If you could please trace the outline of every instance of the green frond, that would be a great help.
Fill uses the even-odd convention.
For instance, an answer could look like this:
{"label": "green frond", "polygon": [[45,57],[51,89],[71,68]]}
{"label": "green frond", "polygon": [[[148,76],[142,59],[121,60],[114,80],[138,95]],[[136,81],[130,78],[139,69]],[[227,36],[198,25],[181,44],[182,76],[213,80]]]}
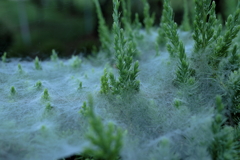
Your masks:
{"label": "green frond", "polygon": [[21,64],[18,64],[18,71],[21,75],[23,72],[23,70]]}
{"label": "green frond", "polygon": [[239,67],[240,69],[240,56],[238,52],[237,53],[238,48],[237,50],[237,45],[234,45],[234,46],[228,60],[228,67],[230,67],[230,71],[234,71],[238,69]]}
{"label": "green frond", "polygon": [[[119,94],[123,92],[125,90],[134,90],[139,91],[139,83],[136,79],[138,72],[138,62],[136,62],[133,67],[133,56],[137,55],[138,52],[136,48],[136,45],[131,37],[127,39],[125,37],[125,33],[123,28],[121,28],[119,20],[120,18],[119,9],[120,3],[118,0],[114,0],[113,3],[114,7],[113,16],[113,20],[114,20],[113,24],[114,42],[115,57],[116,61],[116,66],[118,70],[118,72],[119,76],[117,80],[111,72],[108,77],[106,72],[104,75],[101,79],[101,85],[102,83],[101,89],[102,87],[101,92],[106,94],[110,89],[112,94]],[[108,78],[110,79],[110,87],[108,83],[108,82]]]}
{"label": "green frond", "polygon": [[40,64],[39,59],[37,56],[35,59],[34,65],[35,63],[35,69],[38,70],[42,70],[42,68]]}
{"label": "green frond", "polygon": [[7,58],[7,52],[4,52],[1,58],[3,60],[1,61],[5,63]]}
{"label": "green frond", "polygon": [[155,14],[152,14],[151,16],[150,11],[150,6],[148,2],[146,1],[148,0],[141,0],[143,1],[144,9],[143,8],[144,20],[143,19],[144,23],[147,33],[150,33],[150,29],[151,29],[154,23],[155,18]]}
{"label": "green frond", "polygon": [[190,31],[191,29],[189,16],[189,12],[187,0],[184,0],[183,4],[184,2],[184,9],[183,20],[181,25],[181,29],[184,31]]}
{"label": "green frond", "polygon": [[178,64],[178,67],[176,73],[176,79],[173,81],[176,82],[178,84],[182,84],[193,85],[195,82],[195,78],[193,77],[195,72],[193,69],[191,69],[189,64],[187,60],[185,59],[181,59]]}
{"label": "green frond", "polygon": [[106,69],[104,69],[104,74],[101,78],[101,88],[100,93],[107,94],[108,93],[110,88],[108,82],[108,75]]}
{"label": "green frond", "polygon": [[[237,70],[232,72],[231,73],[228,80],[227,85],[228,93],[231,103],[230,101],[230,106],[228,106],[228,108],[230,112],[230,120],[235,119],[236,119],[240,118],[240,69]],[[231,123],[233,123],[232,121]],[[237,123],[239,123],[238,121]]]}
{"label": "green frond", "polygon": [[78,56],[74,56],[72,57],[73,61],[71,65],[73,68],[79,68],[81,66],[82,62],[82,61]]}
{"label": "green frond", "polygon": [[213,55],[213,59],[211,59],[211,65],[216,68],[220,62],[222,58],[224,58],[228,56],[229,50],[232,44],[232,42],[239,32],[240,28],[239,18],[240,14],[240,8],[238,8],[236,12],[235,12],[233,16],[231,15],[229,15],[225,25],[226,27],[226,31],[224,35],[219,37],[217,40],[217,43],[216,43]]}
{"label": "green frond", "polygon": [[99,0],[93,0],[94,3],[96,7],[96,10],[99,22],[98,20],[99,25],[98,28],[99,37],[101,44],[103,50],[106,50],[109,55],[110,55],[110,49],[111,43],[110,32],[106,24],[104,17],[103,17],[101,8],[99,2]]}
{"label": "green frond", "polygon": [[134,29],[139,30],[141,29],[142,25],[140,22],[138,13],[135,13],[135,17],[134,20],[133,25],[132,25]]}
{"label": "green frond", "polygon": [[122,0],[121,2],[122,6],[121,4],[123,12],[123,16],[122,16],[121,20],[124,26],[124,28],[127,32],[131,32],[132,29],[130,28],[132,27],[131,24],[131,0]]}
{"label": "green frond", "polygon": [[238,156],[237,154],[238,154],[235,149],[236,148],[236,144],[234,140],[235,136],[234,138],[233,128],[229,126],[224,126],[222,129],[222,125],[226,120],[226,119],[223,114],[224,108],[224,106],[222,102],[222,98],[219,96],[217,96],[216,99],[216,104],[217,112],[212,123],[212,130],[214,138],[210,144],[209,148],[209,152],[213,160],[219,160],[217,159],[228,160],[237,160]]}
{"label": "green frond", "polygon": [[164,2],[163,15],[162,20],[163,18],[163,28],[165,32],[165,36],[167,37],[170,42],[170,43],[167,44],[167,48],[169,52],[171,57],[178,57],[179,61],[178,62],[178,67],[176,73],[176,78],[177,79],[173,80],[179,84],[185,84],[189,82],[193,83],[193,78],[191,77],[193,74],[187,59],[184,46],[182,42],[179,38],[179,36],[177,32],[177,24],[174,22],[173,17],[173,11],[170,5],[169,0],[165,0]]}
{"label": "green frond", "polygon": [[215,11],[216,5],[214,0],[213,2],[210,0],[204,0],[198,1],[200,0],[195,0],[195,10],[194,27],[193,40],[194,38],[195,42],[194,48],[195,52],[199,52],[201,49],[202,51],[204,50],[209,46],[217,39],[221,32],[222,28],[218,21],[216,17]]}
{"label": "green frond", "polygon": [[50,98],[49,94],[48,89],[44,89],[44,91],[42,97],[43,100],[50,100]]}
{"label": "green frond", "polygon": [[[90,96],[88,98],[88,107],[85,101],[83,106],[85,109],[83,112],[88,115],[87,116],[89,122],[90,128],[90,132],[86,134],[86,137],[90,143],[90,146],[86,147],[83,152],[83,154],[91,155],[92,156],[96,158],[104,159],[109,160],[117,160],[118,157],[123,144],[122,145],[123,132],[119,129],[115,129],[115,127],[112,123],[108,123],[107,126],[104,125],[100,118],[94,113],[93,98],[94,97]],[[86,111],[85,113],[86,109],[87,108],[87,113]]]}
{"label": "green frond", "polygon": [[37,81],[39,82],[35,82],[37,83],[33,86],[36,87],[38,89],[42,88],[42,84],[41,81]]}
{"label": "green frond", "polygon": [[16,95],[16,90],[14,86],[12,86],[10,90],[10,94],[13,96]]}
{"label": "green frond", "polygon": [[162,25],[165,35],[169,41],[170,43],[167,44],[167,48],[169,52],[171,57],[175,57],[177,56],[179,43],[180,41],[179,36],[177,32],[177,24],[174,22],[173,17],[173,10],[170,5],[169,0],[164,0],[163,10],[162,19],[163,24]]}
{"label": "green frond", "polygon": [[56,62],[58,59],[58,54],[57,53],[53,48],[52,53],[50,58],[52,59],[50,60]]}

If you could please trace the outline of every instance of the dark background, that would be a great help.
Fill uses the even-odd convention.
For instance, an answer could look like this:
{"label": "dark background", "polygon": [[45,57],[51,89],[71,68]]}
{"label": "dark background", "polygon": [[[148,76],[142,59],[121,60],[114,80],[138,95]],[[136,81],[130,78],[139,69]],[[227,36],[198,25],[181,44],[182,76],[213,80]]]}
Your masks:
{"label": "dark background", "polygon": [[[8,57],[28,57],[33,58],[37,56],[42,59],[48,58],[51,54],[52,49],[55,49],[58,53],[60,57],[68,57],[72,55],[80,53],[86,55],[91,53],[94,46],[98,48],[100,44],[98,39],[97,26],[97,18],[95,8],[91,0],[0,0],[0,56],[6,51]],[[233,12],[238,0],[216,0],[217,6],[216,12],[224,19],[226,19],[227,15]],[[99,0],[108,26],[110,27],[112,23],[112,0]],[[159,25],[162,9],[162,0],[147,0],[150,3],[151,11],[156,13],[155,26]],[[172,0],[172,4],[175,14],[175,21],[179,24],[181,23],[183,12],[183,0]],[[132,0],[132,11],[140,13],[140,18],[142,22],[143,5],[141,0]],[[194,7],[193,0],[188,0],[188,5],[190,13],[190,21],[193,14],[192,10]]]}

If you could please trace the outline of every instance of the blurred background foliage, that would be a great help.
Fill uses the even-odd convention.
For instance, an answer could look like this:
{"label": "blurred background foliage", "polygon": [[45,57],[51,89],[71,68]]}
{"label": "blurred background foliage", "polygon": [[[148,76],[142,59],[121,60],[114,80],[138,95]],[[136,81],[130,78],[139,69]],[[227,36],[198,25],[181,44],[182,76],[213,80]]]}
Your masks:
{"label": "blurred background foliage", "polygon": [[[8,57],[16,57],[33,58],[37,56],[41,58],[41,59],[48,58],[51,54],[52,49],[55,49],[58,53],[60,57],[68,57],[74,54],[81,54],[86,55],[92,52],[93,46],[98,48],[100,44],[99,43],[97,29],[97,18],[94,5],[91,0],[0,0],[0,57],[6,50]],[[237,0],[221,0],[217,1],[217,12],[223,20],[226,19],[226,15],[232,13],[237,3]],[[106,19],[107,25],[111,28],[112,20],[112,0],[99,0],[102,8],[103,14]],[[148,0],[151,8],[151,13],[156,12],[155,25],[159,25],[161,14],[163,0]],[[177,23],[181,23],[183,12],[183,0],[172,0],[172,5],[175,13],[174,17]],[[143,5],[141,0],[132,0],[132,11],[139,13],[141,22],[143,17]],[[191,12],[194,7],[193,0],[188,0],[188,5],[190,13],[190,20],[194,13]]]}

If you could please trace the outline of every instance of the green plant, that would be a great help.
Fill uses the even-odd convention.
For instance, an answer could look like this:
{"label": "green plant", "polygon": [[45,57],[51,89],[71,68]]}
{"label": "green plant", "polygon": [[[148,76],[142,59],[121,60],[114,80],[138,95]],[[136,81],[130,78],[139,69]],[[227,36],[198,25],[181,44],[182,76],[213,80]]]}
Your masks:
{"label": "green plant", "polygon": [[234,139],[233,128],[229,126],[224,126],[222,129],[222,126],[226,120],[223,113],[224,111],[224,107],[222,103],[222,100],[220,96],[217,96],[216,99],[216,103],[217,113],[214,118],[214,120],[212,124],[212,131],[214,135],[214,138],[211,143],[209,147],[209,151],[213,160],[217,160],[221,159],[226,160],[231,160],[238,159],[238,153],[236,149],[236,142],[234,142]]}
{"label": "green plant", "polygon": [[10,93],[13,97],[16,93],[16,90],[14,86],[12,86],[10,90]]}
{"label": "green plant", "polygon": [[183,31],[191,31],[190,21],[189,14],[188,4],[187,0],[184,0],[184,12],[183,19],[182,23],[181,28]]}
{"label": "green plant", "polygon": [[112,123],[108,123],[106,127],[104,125],[100,118],[95,115],[93,105],[93,97],[89,95],[88,100],[88,107],[85,101],[83,107],[83,111],[81,112],[83,115],[88,117],[88,119],[90,126],[90,133],[87,134],[86,137],[90,142],[90,146],[84,149],[83,154],[95,156],[93,157],[98,158],[109,160],[117,160],[118,157],[120,153],[120,151],[122,147],[122,139],[123,135],[122,131],[118,128],[115,132],[115,128]]}
{"label": "green plant", "polygon": [[177,25],[173,20],[173,11],[169,3],[169,0],[165,0],[164,2],[163,17],[163,27],[166,36],[170,42],[170,44],[167,44],[167,48],[172,58],[177,57],[178,57],[179,61],[178,66],[178,68],[176,72],[176,82],[181,84],[188,83],[192,84],[194,83],[194,79],[192,76],[194,71],[190,67],[188,60],[186,56],[185,49],[183,43],[179,38],[179,36],[177,32]]}
{"label": "green plant", "polygon": [[53,49],[52,52],[52,54],[50,58],[51,58],[51,60],[56,62],[58,60],[58,56],[56,51]]}
{"label": "green plant", "polygon": [[144,11],[143,9],[144,17],[144,23],[147,33],[150,33],[150,30],[153,26],[155,18],[155,15],[154,14],[150,15],[150,7],[147,1],[148,0],[142,0],[144,4]]}
{"label": "green plant", "polygon": [[198,52],[200,50],[205,50],[207,46],[211,45],[211,43],[216,41],[217,38],[220,34],[222,29],[222,25],[218,23],[218,21],[216,18],[215,9],[216,5],[214,1],[211,4],[211,0],[205,0],[201,1],[195,1],[195,10],[194,27],[193,38],[195,41],[195,47],[194,45],[195,52]]}
{"label": "green plant", "polygon": [[214,64],[214,67],[218,67],[219,62],[224,58],[227,57],[229,50],[231,46],[232,42],[237,35],[240,29],[239,17],[240,15],[240,7],[238,7],[238,8],[235,12],[233,16],[231,15],[228,16],[225,26],[226,26],[226,31],[223,36],[219,36],[217,40],[217,42],[214,48],[215,49],[212,56],[214,58],[210,60],[213,66]]}
{"label": "green plant", "polygon": [[119,23],[120,15],[118,11],[120,4],[119,0],[114,0],[113,3],[114,4],[113,17],[114,22],[113,23],[113,32],[115,36],[114,39],[114,44],[116,63],[116,69],[117,67],[119,73],[119,77],[117,81],[113,73],[109,73],[109,78],[105,70],[103,77],[101,79],[102,85],[101,89],[102,88],[101,92],[106,93],[110,92],[114,94],[119,94],[123,92],[125,90],[134,90],[138,91],[140,86],[140,83],[136,78],[139,71],[138,69],[139,65],[138,61],[133,64],[133,57],[136,51],[134,47],[134,44],[132,40],[125,39],[124,35],[124,31],[120,26],[120,21]]}
{"label": "green plant", "polygon": [[123,15],[121,20],[124,25],[125,30],[128,30],[126,31],[130,32],[132,31],[131,27],[132,29],[131,22],[132,24],[131,19],[131,0],[127,0],[127,3],[126,0],[122,0],[124,1],[121,1],[122,5]]}
{"label": "green plant", "polygon": [[42,88],[42,84],[41,81],[38,81],[35,85],[36,88],[38,89]]}
{"label": "green plant", "polygon": [[23,72],[21,64],[18,64],[18,71],[19,73],[23,73]]}
{"label": "green plant", "polygon": [[109,30],[107,26],[106,25],[105,19],[104,18],[102,14],[102,12],[100,7],[99,2],[98,0],[93,0],[94,3],[96,7],[96,10],[99,21],[98,20],[99,24],[98,31],[101,44],[102,48],[102,49],[106,50],[109,55],[111,51],[110,47],[111,41]]}
{"label": "green plant", "polygon": [[[209,0],[195,1],[194,23],[190,31],[182,31],[173,20],[174,13],[169,0],[164,0],[163,12],[160,27],[149,27],[150,35],[144,28],[140,28],[141,24],[136,13],[135,21],[130,19],[130,1],[113,0],[113,27],[105,36],[104,29],[99,29],[100,34],[107,39],[106,43],[109,48],[109,52],[102,46],[100,52],[92,57],[73,56],[70,60],[58,58],[53,50],[52,60],[41,62],[36,58],[34,67],[32,62],[6,58],[0,62],[0,116],[1,120],[0,127],[0,159],[39,160],[45,159],[55,160],[72,155],[78,159],[144,160],[148,159],[155,160],[161,159],[180,160],[186,159],[221,160],[239,160],[240,116],[240,89],[239,18],[240,5],[237,5],[236,11],[227,20],[224,25],[218,20],[215,14],[215,3]],[[101,25],[104,25],[101,10],[97,8]],[[123,14],[119,14],[121,5]],[[96,5],[99,1],[94,1]],[[24,68],[24,72],[19,74]]]}
{"label": "green plant", "polygon": [[74,68],[79,68],[81,66],[82,60],[77,56],[73,56],[72,59],[73,59],[72,66]]}
{"label": "green plant", "polygon": [[34,65],[35,63],[35,69],[37,70],[41,70],[42,68],[39,62],[39,58],[37,56],[35,59]]}
{"label": "green plant", "polygon": [[[44,89],[44,91],[42,97],[43,100],[49,100],[50,98],[48,91],[48,89]],[[39,83],[38,82],[38,84],[39,84]]]}
{"label": "green plant", "polygon": [[2,62],[6,62],[7,53],[5,51],[1,58],[2,60]]}

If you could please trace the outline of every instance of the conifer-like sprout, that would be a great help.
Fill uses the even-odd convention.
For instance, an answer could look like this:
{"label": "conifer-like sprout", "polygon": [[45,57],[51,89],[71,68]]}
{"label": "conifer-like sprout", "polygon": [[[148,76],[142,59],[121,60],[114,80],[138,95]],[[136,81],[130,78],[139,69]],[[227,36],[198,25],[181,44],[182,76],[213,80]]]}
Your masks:
{"label": "conifer-like sprout", "polygon": [[176,72],[176,77],[177,75],[176,82],[179,83],[184,84],[188,84],[193,85],[195,82],[195,80],[193,76],[194,74],[194,70],[190,68],[190,66],[188,62],[188,60],[186,56],[184,47],[182,42],[180,42],[179,45],[179,59],[178,68]]}
{"label": "conifer-like sprout", "polygon": [[229,93],[228,94],[229,97],[231,102],[230,104],[231,104],[228,108],[229,114],[228,112],[228,117],[231,124],[232,125],[237,125],[238,121],[239,123],[240,115],[240,69],[233,71],[230,75],[227,84],[228,88],[227,88]]}
{"label": "conifer-like sprout", "polygon": [[[141,26],[139,26],[139,21],[137,22],[135,21],[136,24],[132,24],[131,15],[131,0],[122,0],[121,3],[122,8],[123,12],[123,16],[121,17],[121,21],[123,25],[124,29],[124,36],[129,38],[126,40],[130,41],[133,45],[132,44],[132,49],[136,51],[135,52],[133,55],[133,57],[134,57],[140,54],[137,48],[137,44],[136,39],[139,39],[140,35],[139,30]],[[120,17],[119,18],[120,20]]]}
{"label": "conifer-like sprout", "polygon": [[142,24],[140,22],[138,13],[135,13],[135,17],[134,21],[132,25],[135,29],[136,30],[140,30],[142,26]]}
{"label": "conifer-like sprout", "polygon": [[54,107],[49,103],[47,103],[46,107],[45,105],[45,110],[48,111],[49,111]]}
{"label": "conifer-like sprout", "polygon": [[42,84],[41,81],[37,81],[39,82],[36,82],[35,87],[38,89],[42,88]]}
{"label": "conifer-like sprout", "polygon": [[165,35],[168,39],[170,42],[170,44],[167,44],[167,48],[169,52],[171,57],[176,57],[178,53],[178,51],[180,40],[177,31],[177,25],[173,20],[173,11],[170,5],[169,0],[164,0],[163,11],[162,21],[163,25],[162,25]]}
{"label": "conifer-like sprout", "polygon": [[38,70],[42,70],[42,68],[40,64],[39,59],[37,56],[35,59],[34,65],[35,63],[35,69]]}
{"label": "conifer-like sprout", "polygon": [[200,0],[195,0],[195,9],[194,28],[193,38],[195,41],[194,50],[195,52],[199,52],[201,50],[203,51],[209,46],[217,39],[220,34],[222,30],[222,25],[220,24],[219,23],[216,17],[215,10],[216,6],[215,1],[209,0],[204,0],[198,1]]}
{"label": "conifer-like sprout", "polygon": [[104,69],[104,74],[101,78],[101,88],[100,93],[107,94],[110,90],[110,89],[108,81],[108,74],[106,69]]}
{"label": "conifer-like sprout", "polygon": [[185,0],[183,1],[184,5],[184,10],[183,19],[182,23],[181,28],[183,31],[190,31],[191,29],[189,17],[189,13],[188,4],[187,0]]}
{"label": "conifer-like sprout", "polygon": [[89,96],[88,99],[88,105],[84,102],[81,113],[86,116],[87,116],[89,122],[90,128],[90,132],[86,134],[86,137],[90,143],[90,146],[85,148],[83,152],[84,154],[93,156],[96,158],[104,159],[109,160],[116,160],[118,157],[123,144],[122,143],[123,132],[119,129],[115,129],[115,127],[112,123],[108,123],[106,127],[100,119],[94,112],[93,96]]}
{"label": "conifer-like sprout", "polygon": [[[156,39],[156,43],[157,45],[163,47],[161,46],[165,46],[167,40],[166,37],[164,28],[165,20],[165,16],[162,15],[160,21],[160,25],[158,29],[158,35]],[[162,13],[163,15],[163,10]]]}
{"label": "conifer-like sprout", "polygon": [[[114,0],[113,3],[114,7],[113,14],[113,21],[114,19],[113,25],[114,41],[114,45],[116,61],[116,66],[118,70],[119,76],[117,81],[116,79],[112,73],[109,74],[109,78],[105,72],[103,76],[101,79],[101,91],[99,92],[105,93],[109,92],[109,90],[114,94],[119,94],[123,92],[124,91],[139,91],[140,83],[136,78],[138,74],[139,70],[138,69],[139,65],[138,61],[133,64],[133,55],[135,54],[136,50],[134,49],[134,45],[133,41],[129,40],[124,37],[124,31],[120,26],[120,21],[119,23],[120,15],[118,9],[119,9],[120,3],[118,0]],[[110,81],[110,86],[108,83],[108,77]]]}
{"label": "conifer-like sprout", "polygon": [[235,150],[236,146],[236,144],[234,141],[234,137],[233,128],[229,126],[224,126],[222,129],[222,126],[226,120],[224,116],[224,106],[222,103],[222,98],[219,96],[217,96],[216,99],[216,106],[217,112],[212,123],[212,130],[214,138],[213,139],[208,149],[209,149],[209,152],[213,160],[223,159],[224,160],[237,160],[238,158],[237,151]]}
{"label": "conifer-like sprout", "polygon": [[1,61],[5,63],[7,58],[7,52],[4,52],[4,53],[1,58],[3,60]]}
{"label": "conifer-like sprout", "polygon": [[150,15],[150,6],[148,2],[146,1],[148,0],[142,0],[144,5],[143,13],[144,15],[144,22],[145,28],[148,34],[149,32],[150,34],[150,30],[153,26],[155,18],[155,14]]}
{"label": "conifer-like sprout", "polygon": [[174,22],[173,17],[173,11],[169,3],[169,0],[165,0],[164,2],[163,17],[163,29],[165,30],[165,34],[168,39],[170,42],[171,43],[167,45],[167,48],[169,52],[171,57],[176,57],[176,55],[179,59],[178,68],[176,72],[176,80],[174,80],[178,83],[183,84],[189,83],[192,84],[194,83],[194,79],[191,76],[193,75],[193,71],[190,67],[188,60],[186,56],[185,50],[184,46],[182,42],[179,38],[179,36],[177,32],[177,24]]}
{"label": "conifer-like sprout", "polygon": [[126,0],[128,1],[124,0],[123,0],[121,1],[122,5],[123,15],[121,19],[122,23],[123,21],[124,28],[127,32],[131,32],[132,31],[131,27],[132,29],[131,22],[131,0]]}
{"label": "conifer-like sprout", "polygon": [[237,45],[234,45],[234,46],[228,59],[228,65],[225,67],[231,71],[234,71],[239,69],[240,67],[240,56],[237,52]]}
{"label": "conifer-like sprout", "polygon": [[99,0],[93,0],[94,3],[96,7],[96,11],[97,13],[99,26],[98,27],[99,38],[101,43],[101,46],[103,50],[107,51],[110,57],[111,49],[110,51],[111,42],[110,33],[105,21],[105,20],[102,14],[101,7],[100,8]]}
{"label": "conifer-like sprout", "polygon": [[72,59],[73,59],[73,63],[71,64],[73,68],[79,68],[81,66],[82,60],[77,56],[73,56]]}
{"label": "conifer-like sprout", "polygon": [[18,71],[21,75],[23,72],[21,64],[18,64]]}
{"label": "conifer-like sprout", "polygon": [[10,94],[13,96],[16,95],[16,90],[14,86],[12,86],[10,90]]}
{"label": "conifer-like sprout", "polygon": [[49,94],[48,89],[44,89],[44,91],[42,97],[43,100],[49,100],[50,98]]}
{"label": "conifer-like sprout", "polygon": [[58,54],[57,53],[53,48],[52,53],[50,58],[52,59],[50,60],[56,62],[58,59]]}
{"label": "conifer-like sprout", "polygon": [[80,80],[79,85],[78,90],[79,88],[79,90],[83,88],[82,86],[82,82]]}
{"label": "conifer-like sprout", "polygon": [[81,110],[80,108],[79,113],[86,117],[87,117],[89,113],[88,114],[89,110],[88,112],[89,108],[87,105],[87,102],[84,101],[82,107],[81,105]]}
{"label": "conifer-like sprout", "polygon": [[231,47],[232,43],[232,42],[239,32],[240,28],[239,15],[240,17],[240,1],[239,4],[236,11],[235,11],[234,15],[229,15],[226,22],[225,27],[226,25],[226,31],[224,35],[218,37],[217,42],[215,45],[215,47],[212,58],[210,59],[211,63],[211,67],[212,66],[215,68],[217,68],[219,64],[222,59],[227,57],[229,52],[229,48]]}

